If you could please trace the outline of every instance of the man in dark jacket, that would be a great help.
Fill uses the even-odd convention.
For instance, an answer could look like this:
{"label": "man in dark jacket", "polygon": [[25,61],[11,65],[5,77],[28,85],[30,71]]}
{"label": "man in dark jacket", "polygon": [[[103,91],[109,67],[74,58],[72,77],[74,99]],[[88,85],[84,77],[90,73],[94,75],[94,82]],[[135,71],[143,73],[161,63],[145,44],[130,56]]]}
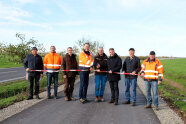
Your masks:
{"label": "man in dark jacket", "polygon": [[129,50],[129,54],[130,56],[126,58],[123,64],[123,68],[122,69],[123,73],[130,73],[133,75],[125,75],[125,87],[126,85],[125,93],[126,101],[122,103],[126,104],[130,104],[130,85],[132,85],[132,106],[135,106],[136,100],[136,92],[137,82],[137,78],[138,76],[134,74],[138,74],[138,73],[141,69],[140,59],[134,55],[135,50],[133,49],[135,48],[130,48]]}
{"label": "man in dark jacket", "polygon": [[[73,96],[73,92],[74,88],[75,78],[78,73],[75,71],[63,71],[65,85],[64,88],[65,100],[68,101],[70,100],[75,101],[75,98]],[[73,51],[72,47],[68,47],[67,51],[69,52],[63,57],[62,64],[62,69],[64,70],[68,70],[73,69],[73,70],[78,68],[76,57],[76,55],[72,53]]]}
{"label": "man in dark jacket", "polygon": [[113,48],[110,48],[109,50],[110,56],[107,61],[108,69],[109,70],[108,79],[110,85],[111,91],[111,101],[110,99],[109,103],[114,103],[114,105],[118,105],[118,101],[119,93],[118,83],[120,79],[120,75],[118,74],[114,74],[114,72],[120,72],[120,70],[122,67],[122,61],[120,57],[116,54]]}
{"label": "man in dark jacket", "polygon": [[104,103],[104,98],[103,98],[105,87],[107,80],[107,73],[101,72],[99,71],[105,71],[109,70],[107,68],[107,59],[108,59],[106,54],[104,52],[103,47],[99,47],[98,49],[98,53],[94,58],[94,67],[96,71],[95,74],[95,94],[96,98],[95,100],[97,103],[100,99],[102,103],[103,101]]}
{"label": "man in dark jacket", "polygon": [[41,72],[34,72],[30,70],[43,70],[43,64],[42,57],[37,54],[37,49],[38,48],[34,47],[32,49],[32,54],[27,55],[26,58],[25,58],[23,63],[24,67],[26,70],[28,74],[28,79],[30,83],[29,88],[29,98],[28,96],[27,100],[33,99],[33,92],[34,82],[35,84],[35,94],[37,99],[41,99],[39,97],[39,83],[40,77],[43,77],[43,73]]}

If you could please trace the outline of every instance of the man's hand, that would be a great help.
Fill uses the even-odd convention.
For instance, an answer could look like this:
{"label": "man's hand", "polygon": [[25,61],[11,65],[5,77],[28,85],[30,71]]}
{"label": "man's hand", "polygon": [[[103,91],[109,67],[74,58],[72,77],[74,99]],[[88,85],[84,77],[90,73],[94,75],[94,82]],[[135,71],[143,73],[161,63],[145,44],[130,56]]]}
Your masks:
{"label": "man's hand", "polygon": [[136,71],[134,71],[133,70],[132,75],[135,75],[136,73]]}
{"label": "man's hand", "polygon": [[28,69],[27,67],[26,71],[30,71],[29,67]]}
{"label": "man's hand", "polygon": [[112,74],[112,71],[110,69],[109,73]]}
{"label": "man's hand", "polygon": [[163,81],[158,81],[158,85],[160,85],[162,82]]}
{"label": "man's hand", "polygon": [[100,69],[95,70],[98,72],[100,72]]}
{"label": "man's hand", "polygon": [[141,73],[141,76],[145,76],[145,73]]}
{"label": "man's hand", "polygon": [[62,77],[67,78],[67,76],[65,75]]}
{"label": "man's hand", "polygon": [[43,74],[40,74],[40,77],[43,78]]}
{"label": "man's hand", "polygon": [[100,68],[100,64],[97,64],[96,68]]}

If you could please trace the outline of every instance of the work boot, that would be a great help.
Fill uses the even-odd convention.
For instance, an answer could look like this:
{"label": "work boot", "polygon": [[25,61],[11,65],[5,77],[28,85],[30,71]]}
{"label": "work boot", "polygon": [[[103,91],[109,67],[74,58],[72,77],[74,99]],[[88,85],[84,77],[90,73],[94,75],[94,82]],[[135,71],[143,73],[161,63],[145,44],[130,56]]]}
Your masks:
{"label": "work boot", "polygon": [[131,106],[135,106],[137,104],[134,102],[132,102]]}
{"label": "work boot", "polygon": [[39,95],[34,96],[37,98],[35,99],[40,99]]}
{"label": "work boot", "polygon": [[33,99],[33,96],[30,96],[26,99],[29,100]]}
{"label": "work boot", "polygon": [[68,96],[65,96],[65,101],[69,101],[69,100]]}
{"label": "work boot", "polygon": [[148,104],[144,107],[147,108],[151,108],[151,105]]}
{"label": "work boot", "polygon": [[75,101],[76,99],[74,97],[70,97],[70,100]]}
{"label": "work boot", "polygon": [[105,101],[102,95],[100,98],[101,102],[104,102]]}
{"label": "work boot", "polygon": [[156,106],[155,105],[155,110],[158,111],[160,109]]}
{"label": "work boot", "polygon": [[79,101],[83,104],[85,103],[85,100],[81,98]]}
{"label": "work boot", "polygon": [[95,102],[99,102],[99,97],[96,96]]}
{"label": "work boot", "polygon": [[50,99],[51,99],[51,94],[47,95],[47,98]]}
{"label": "work boot", "polygon": [[130,101],[124,101],[123,104],[130,104]]}
{"label": "work boot", "polygon": [[108,103],[114,103],[114,100],[111,99]]}
{"label": "work boot", "polygon": [[118,100],[115,100],[114,105],[118,105]]}
{"label": "work boot", "polygon": [[55,97],[53,98],[58,99],[58,96],[56,95],[53,96]]}

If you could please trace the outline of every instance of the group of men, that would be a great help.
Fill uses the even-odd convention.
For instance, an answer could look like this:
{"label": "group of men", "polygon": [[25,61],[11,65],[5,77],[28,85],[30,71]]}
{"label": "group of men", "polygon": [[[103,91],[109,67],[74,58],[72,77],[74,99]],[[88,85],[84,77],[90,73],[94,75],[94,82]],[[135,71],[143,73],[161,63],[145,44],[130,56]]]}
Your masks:
{"label": "group of men", "polygon": [[[72,53],[73,51],[72,47],[68,47],[66,55],[64,55],[62,59],[60,55],[56,53],[56,49],[54,45],[50,47],[50,53],[45,56],[42,62],[42,57],[37,54],[37,48],[35,47],[32,48],[32,54],[27,55],[23,63],[25,68],[28,73],[28,77],[30,84],[29,89],[29,95],[28,100],[33,99],[33,87],[35,83],[35,95],[38,100],[39,98],[39,83],[40,77],[43,77],[43,72],[33,70],[43,70],[43,69],[47,71],[47,95],[48,99],[52,99],[50,90],[52,78],[54,79],[54,98],[57,99],[58,87],[58,77],[60,69],[64,70],[63,71],[63,75],[65,84],[64,88],[65,100],[67,101],[71,100],[74,101],[73,92],[76,75],[78,75],[78,71],[74,70],[79,70],[80,77],[79,98],[80,103],[87,103],[87,93],[89,82],[89,76],[90,72],[94,67],[95,75],[95,102],[104,102],[104,92],[107,80],[109,81],[111,92],[111,98],[109,102],[115,104],[113,105],[118,105],[119,93],[119,89],[118,85],[120,78],[121,80],[120,74],[116,73],[122,69],[123,74],[125,74],[125,100],[122,104],[130,104],[135,107],[136,101],[136,95],[137,79],[138,75],[143,76],[144,78],[145,85],[147,97],[147,104],[144,108],[151,108],[152,102],[153,101],[156,110],[158,110],[158,84],[161,84],[163,77],[163,66],[159,60],[155,56],[155,52],[153,51],[150,52],[150,56],[145,60],[141,66],[140,60],[135,54],[134,48],[129,48],[129,57],[126,58],[122,65],[122,59],[115,52],[114,48],[110,48],[109,51],[110,56],[108,57],[104,52],[103,47],[99,47],[97,55],[93,59],[89,50],[90,48],[89,43],[85,43],[84,47],[79,56],[79,65],[76,59],[76,55]],[[132,87],[132,95],[130,95],[130,87]],[[153,99],[152,101],[151,88],[153,92]],[[142,72],[139,74],[137,73]]]}

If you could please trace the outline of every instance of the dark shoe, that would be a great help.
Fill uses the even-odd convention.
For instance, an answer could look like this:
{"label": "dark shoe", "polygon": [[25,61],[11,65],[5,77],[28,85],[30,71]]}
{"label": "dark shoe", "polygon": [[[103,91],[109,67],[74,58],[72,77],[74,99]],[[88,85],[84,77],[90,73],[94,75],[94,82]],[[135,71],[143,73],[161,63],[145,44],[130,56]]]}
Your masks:
{"label": "dark shoe", "polygon": [[36,99],[40,99],[39,95],[36,95]]}
{"label": "dark shoe", "polygon": [[151,108],[151,105],[146,105],[145,108]]}
{"label": "dark shoe", "polygon": [[116,101],[115,100],[114,105],[118,105],[118,101]]}
{"label": "dark shoe", "polygon": [[135,106],[137,104],[134,102],[132,102],[131,106]]}
{"label": "dark shoe", "polygon": [[124,101],[123,104],[130,104],[130,101]]}
{"label": "dark shoe", "polygon": [[58,96],[56,95],[53,97],[56,99],[58,99]]}
{"label": "dark shoe", "polygon": [[111,100],[107,103],[114,103],[116,101],[113,100]]}
{"label": "dark shoe", "polygon": [[51,99],[51,95],[48,95],[47,98],[50,99]]}
{"label": "dark shoe", "polygon": [[155,107],[155,110],[158,111],[160,109],[157,107]]}
{"label": "dark shoe", "polygon": [[30,96],[26,99],[29,100],[33,99],[33,96]]}
{"label": "dark shoe", "polygon": [[85,102],[89,102],[89,100],[88,99],[84,99]]}

